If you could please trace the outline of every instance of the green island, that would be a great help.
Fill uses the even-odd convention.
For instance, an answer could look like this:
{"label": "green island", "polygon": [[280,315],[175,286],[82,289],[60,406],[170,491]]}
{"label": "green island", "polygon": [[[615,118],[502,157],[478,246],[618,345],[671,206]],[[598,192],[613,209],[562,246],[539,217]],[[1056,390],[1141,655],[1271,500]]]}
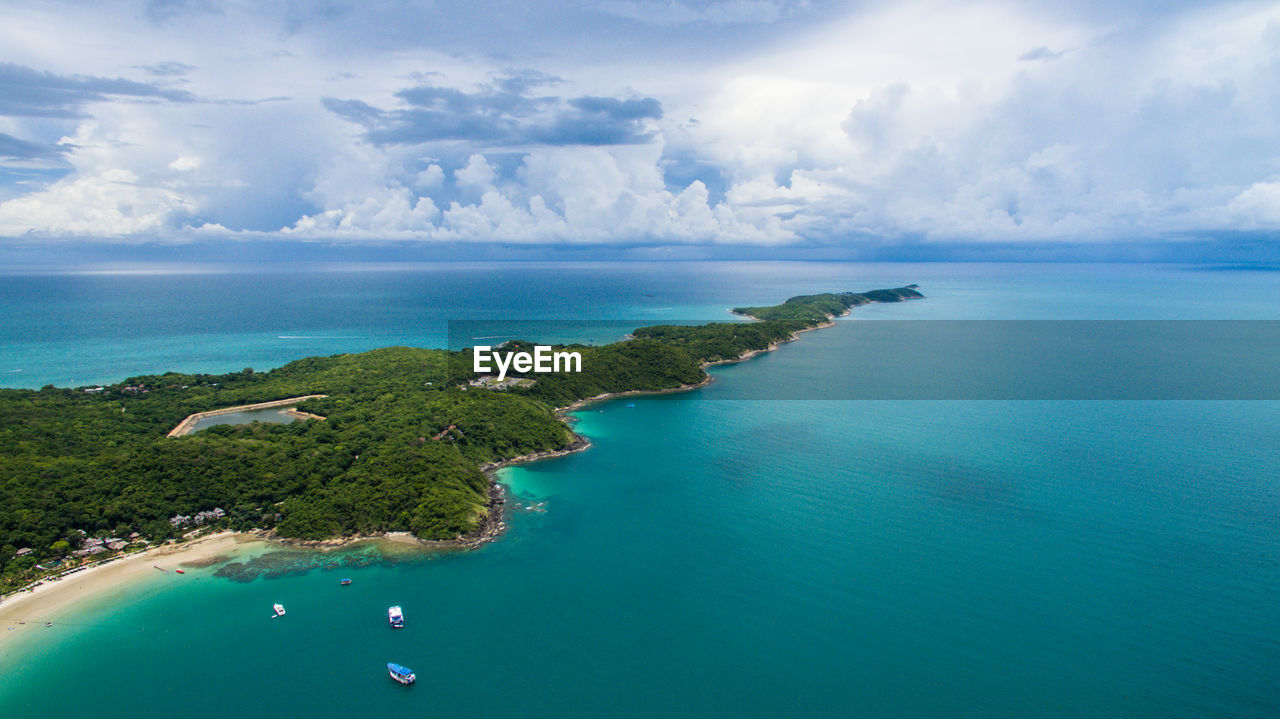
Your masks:
{"label": "green island", "polygon": [[[734,312],[759,321],[642,327],[625,340],[604,346],[565,346],[582,354],[582,373],[538,374],[536,383],[499,390],[472,386],[471,352],[398,347],[298,360],[268,372],[242,371],[219,375],[171,373],[136,377],[106,387],[0,390],[0,591],[10,591],[48,574],[210,529],[263,530],[276,537],[310,541],[407,531],[420,539],[462,542],[494,529],[498,514],[489,468],[584,448],[561,412],[585,402],[623,393],[674,391],[706,383],[706,365],[746,358],[829,322],[857,305],[922,298],[915,285],[893,289],[800,296],[775,306],[734,308]],[[294,409],[313,418],[287,423],[223,424],[171,439],[165,436],[191,414],[311,395]]]}

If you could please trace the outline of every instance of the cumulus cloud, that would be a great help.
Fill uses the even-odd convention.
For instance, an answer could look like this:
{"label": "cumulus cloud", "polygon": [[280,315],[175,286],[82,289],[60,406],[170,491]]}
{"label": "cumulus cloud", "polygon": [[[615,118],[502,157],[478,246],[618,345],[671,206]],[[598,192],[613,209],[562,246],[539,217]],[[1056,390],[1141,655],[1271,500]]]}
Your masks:
{"label": "cumulus cloud", "polygon": [[[185,91],[124,79],[75,74],[67,75],[44,71],[13,63],[0,63],[0,121],[19,131],[36,130],[35,137],[23,137],[0,130],[0,197],[10,194],[14,188],[31,183],[42,174],[49,179],[73,168],[67,159],[75,146],[57,140],[61,128],[75,122],[92,120],[87,106],[110,102],[156,102],[187,103],[197,99]],[[84,194],[71,194],[66,199],[89,197]],[[9,186],[9,192],[3,192],[5,184]]]}
{"label": "cumulus cloud", "polygon": [[710,205],[706,186],[696,181],[677,193],[667,188],[658,165],[661,145],[624,147],[547,147],[527,153],[509,178],[503,181],[485,155],[475,153],[454,173],[454,181],[474,200],[451,202],[438,213],[433,200],[404,186],[351,198],[340,207],[303,218],[285,231],[289,236],[364,239],[395,237],[445,241],[473,241],[587,243],[630,241],[769,243],[789,239],[786,231],[775,223],[764,226],[741,220],[727,204]]}
{"label": "cumulus cloud", "polygon": [[416,175],[414,185],[416,189],[426,191],[444,186],[445,176],[443,169],[437,164],[432,163]]}
{"label": "cumulus cloud", "polygon": [[[154,0],[137,13],[78,5],[76,14],[53,2],[25,13],[0,8],[0,36],[13,62],[0,65],[0,235],[179,237],[192,232],[315,239],[602,243],[850,243],[924,237],[936,240],[1108,240],[1208,230],[1280,231],[1280,10],[1252,4],[1121,11],[1109,5],[869,3],[848,10],[783,0],[619,1],[597,10],[536,0],[480,24],[473,7],[377,2],[329,9]],[[466,37],[440,30],[461,23],[476,30]],[[239,38],[233,48],[215,39],[224,31]],[[273,102],[203,99],[264,96]]]}
{"label": "cumulus cloud", "polygon": [[[712,163],[737,169],[727,193],[734,206],[774,207],[788,213],[783,225],[806,237],[865,235],[976,239],[1111,239],[1211,228],[1278,228],[1268,185],[1254,182],[1274,177],[1280,162],[1280,128],[1269,120],[1280,107],[1280,44],[1269,38],[1280,24],[1277,10],[1242,7],[1181,16],[1138,35],[1113,33],[1110,28],[1063,26],[994,6],[985,10],[896,9],[860,18],[807,46],[750,63],[700,113],[694,143]],[[1029,38],[1084,49],[1031,65],[1015,60]],[[759,66],[789,69],[762,75]],[[982,26],[981,36],[961,31]]]}
{"label": "cumulus cloud", "polygon": [[16,198],[0,204],[0,234],[19,235],[33,231],[76,237],[125,236],[150,231],[162,226],[171,212],[182,209],[186,202],[180,194],[164,188],[139,185],[136,176],[125,170],[107,170],[97,175],[83,176],[58,182],[43,192]]}
{"label": "cumulus cloud", "polygon": [[454,172],[455,181],[459,187],[477,189],[482,192],[492,189],[497,175],[485,156],[481,154],[473,154],[468,159],[467,164]]}
{"label": "cumulus cloud", "polygon": [[1280,181],[1265,181],[1254,184],[1231,199],[1227,205],[1227,212],[1242,224],[1245,229],[1280,226]]}

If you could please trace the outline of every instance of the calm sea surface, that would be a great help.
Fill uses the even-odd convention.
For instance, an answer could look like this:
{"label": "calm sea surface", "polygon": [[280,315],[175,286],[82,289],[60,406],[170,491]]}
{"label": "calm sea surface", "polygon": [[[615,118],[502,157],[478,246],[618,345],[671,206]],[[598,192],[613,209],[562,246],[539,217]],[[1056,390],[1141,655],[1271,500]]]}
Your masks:
{"label": "calm sea surface", "polygon": [[[0,716],[364,717],[837,716],[898,717],[1274,717],[1280,714],[1280,403],[1257,401],[852,401],[732,399],[735,387],[836,385],[872,358],[860,353],[853,324],[862,319],[1280,319],[1280,273],[1175,266],[778,263],[445,265],[281,269],[195,274],[0,275],[0,374],[6,387],[97,383],[162,370],[266,369],[298,357],[399,344],[442,346],[453,319],[721,319],[730,305],[771,303],[795,294],[920,283],[926,301],[858,308],[849,320],[747,363],[713,369],[718,381],[699,393],[610,401],[578,412],[578,429],[595,443],[589,452],[503,471],[519,501],[503,538],[476,551],[421,557],[353,550],[337,555],[267,553],[254,564],[161,575],[110,596],[0,655]],[[413,667],[418,685],[400,688],[385,675],[387,660]],[[394,633],[384,619],[388,604],[403,605],[409,626]],[[289,607],[283,619],[268,619],[274,601]]]}

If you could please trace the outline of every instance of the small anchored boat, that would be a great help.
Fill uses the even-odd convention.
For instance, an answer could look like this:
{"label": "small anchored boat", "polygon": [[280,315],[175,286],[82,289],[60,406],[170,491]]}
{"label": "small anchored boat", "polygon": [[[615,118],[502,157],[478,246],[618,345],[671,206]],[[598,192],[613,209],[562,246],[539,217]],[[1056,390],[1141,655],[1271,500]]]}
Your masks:
{"label": "small anchored boat", "polygon": [[352,579],[348,578],[344,578],[340,580],[340,585],[345,586],[349,585],[352,583]]}
{"label": "small anchored boat", "polygon": [[185,574],[185,572],[184,570],[179,568],[174,571],[178,574]]}
{"label": "small anchored boat", "polygon": [[400,606],[393,606],[388,608],[388,617],[390,625],[394,628],[403,628],[404,624],[404,618],[402,610]]}
{"label": "small anchored boat", "polygon": [[411,669],[402,666],[398,664],[388,662],[387,667],[391,678],[400,683],[405,685],[409,685],[416,681],[416,676]]}
{"label": "small anchored boat", "polygon": [[273,617],[285,616],[286,612],[284,606],[281,604],[277,603],[273,605],[274,614]]}

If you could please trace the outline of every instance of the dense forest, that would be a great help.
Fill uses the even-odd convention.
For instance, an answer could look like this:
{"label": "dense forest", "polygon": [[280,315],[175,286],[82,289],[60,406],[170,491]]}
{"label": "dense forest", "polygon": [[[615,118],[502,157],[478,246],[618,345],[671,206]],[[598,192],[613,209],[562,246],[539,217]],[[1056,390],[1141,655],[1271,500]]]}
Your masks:
{"label": "dense forest", "polygon": [[[628,340],[601,347],[569,346],[583,355],[582,373],[540,374],[532,386],[502,391],[473,387],[470,352],[391,347],[363,353],[301,359],[268,372],[243,371],[220,375],[170,373],[136,377],[99,389],[45,387],[39,390],[0,390],[0,588],[10,588],[32,576],[38,563],[53,564],[100,538],[125,540],[136,546],[177,536],[194,529],[193,523],[169,520],[222,509],[208,524],[236,529],[270,528],[283,537],[311,539],[404,530],[426,539],[449,539],[474,531],[489,511],[488,480],[479,468],[485,463],[567,447],[575,436],[554,409],[604,393],[674,389],[703,381],[705,364],[759,350],[867,302],[892,302],[921,296],[913,286],[891,290],[796,297],[778,306],[735,309],[762,322],[638,328]],[[281,424],[219,425],[171,440],[165,434],[190,413],[311,394],[328,395],[307,401],[298,408],[326,418]]]}
{"label": "dense forest", "polygon": [[746,307],[734,308],[733,312],[763,320],[794,320],[804,322],[810,326],[847,313],[853,307],[876,302],[894,302],[922,297],[916,284],[899,288],[874,290],[860,293],[828,293],[793,297],[778,305],[763,307]]}

